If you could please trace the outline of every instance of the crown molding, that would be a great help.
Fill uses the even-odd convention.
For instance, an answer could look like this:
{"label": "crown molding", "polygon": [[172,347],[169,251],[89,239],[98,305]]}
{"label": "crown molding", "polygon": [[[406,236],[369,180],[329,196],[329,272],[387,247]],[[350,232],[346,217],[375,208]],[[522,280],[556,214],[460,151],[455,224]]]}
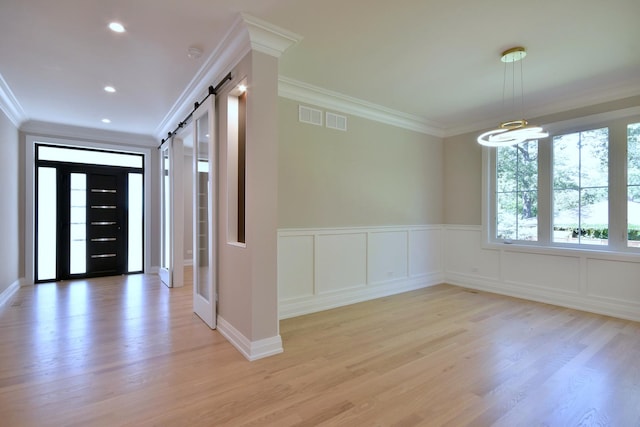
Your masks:
{"label": "crown molding", "polygon": [[[597,88],[597,92],[593,91],[573,97],[567,98],[561,102],[553,103],[536,108],[530,108],[525,111],[527,119],[538,125],[547,125],[537,120],[540,118],[583,108],[620,100],[637,96],[640,96],[640,82],[636,82],[632,82],[611,88],[603,96],[601,88]],[[444,133],[444,137],[450,137],[473,132],[480,132],[483,130],[493,128],[506,119],[502,116],[476,122],[465,125],[447,128]]]}
{"label": "crown molding", "polygon": [[160,140],[189,114],[193,107],[193,101],[202,99],[208,92],[208,87],[221,79],[233,69],[252,49],[279,58],[287,48],[301,40],[301,36],[246,14],[239,14],[222,40],[209,56],[157,127],[154,132],[155,137]]}
{"label": "crown molding", "polygon": [[82,127],[39,121],[29,120],[20,127],[20,131],[27,134],[54,137],[67,138],[82,141],[90,141],[121,144],[133,146],[155,147],[159,144],[152,136],[148,135],[121,132]]}
{"label": "crown molding", "polygon": [[202,66],[179,96],[154,132],[154,136],[160,141],[168,132],[173,130],[193,108],[193,102],[202,98],[208,93],[208,88],[214,81],[223,78],[250,50],[243,24],[242,18],[239,14],[229,30],[218,45],[208,57]]}
{"label": "crown molding", "polygon": [[438,137],[444,137],[444,129],[418,116],[402,112],[322,88],[284,76],[279,76],[278,95],[285,98],[318,106],[324,108],[345,113],[371,120],[414,131]]}
{"label": "crown molding", "polygon": [[290,47],[302,40],[302,36],[242,12],[241,16],[248,31],[252,49],[278,58]]}
{"label": "crown molding", "polygon": [[26,114],[22,107],[1,74],[0,75],[0,108],[15,127],[19,128],[23,122],[27,120]]}

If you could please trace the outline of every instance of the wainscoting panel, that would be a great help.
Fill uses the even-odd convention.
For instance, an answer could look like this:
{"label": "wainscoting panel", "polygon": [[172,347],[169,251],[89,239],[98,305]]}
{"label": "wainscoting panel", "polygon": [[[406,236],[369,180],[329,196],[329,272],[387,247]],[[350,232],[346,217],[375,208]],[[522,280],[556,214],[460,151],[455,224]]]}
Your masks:
{"label": "wainscoting panel", "polygon": [[499,251],[491,250],[481,250],[481,232],[477,227],[459,226],[447,226],[444,239],[445,265],[445,271],[447,272],[492,280],[499,280],[500,276],[500,256]]}
{"label": "wainscoting panel", "polygon": [[314,236],[310,235],[305,235],[297,236],[283,236],[279,238],[278,245],[278,257],[279,299],[287,299],[311,296],[314,294]]}
{"label": "wainscoting panel", "polygon": [[287,318],[394,294],[442,283],[444,279],[442,268],[442,225],[430,226],[413,226],[323,229],[281,229],[278,233],[278,278],[280,318]]}
{"label": "wainscoting panel", "polygon": [[485,247],[482,243],[480,226],[443,225],[445,281],[451,284],[533,300],[633,320],[640,321],[640,257],[632,254],[598,253],[585,250],[570,250],[503,245],[504,247]]}
{"label": "wainscoting panel", "polygon": [[578,292],[580,287],[580,259],[575,257],[535,254],[519,252],[512,252],[504,250],[502,254],[502,269],[504,281],[517,286],[545,288],[555,290]]}
{"label": "wainscoting panel", "polygon": [[398,231],[396,232],[373,232],[369,234],[368,275],[370,284],[382,283],[386,281],[408,277],[408,231]]}
{"label": "wainscoting panel", "polygon": [[589,295],[624,302],[632,302],[640,304],[640,262],[630,262],[592,259],[588,259],[587,264],[587,291]]}
{"label": "wainscoting panel", "polygon": [[414,277],[443,271],[443,253],[442,230],[440,227],[437,228],[434,227],[426,229],[413,229],[409,231],[409,274]]}
{"label": "wainscoting panel", "polygon": [[345,233],[343,234],[329,234],[317,236],[316,273],[316,292],[319,294],[365,286],[367,282],[367,233]]}

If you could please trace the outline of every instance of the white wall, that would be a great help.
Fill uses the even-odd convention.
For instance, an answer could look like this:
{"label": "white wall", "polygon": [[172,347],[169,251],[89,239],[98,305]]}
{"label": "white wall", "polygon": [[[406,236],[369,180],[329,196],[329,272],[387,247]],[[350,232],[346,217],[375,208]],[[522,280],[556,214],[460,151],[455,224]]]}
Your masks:
{"label": "white wall", "polygon": [[3,295],[5,291],[9,293],[19,285],[21,259],[20,252],[22,236],[18,233],[21,229],[21,212],[22,200],[20,186],[19,134],[18,130],[0,109],[0,148],[2,155],[0,155],[0,181],[2,185],[2,208],[0,208],[0,236],[2,236],[2,243],[0,247],[0,303],[3,299]]}

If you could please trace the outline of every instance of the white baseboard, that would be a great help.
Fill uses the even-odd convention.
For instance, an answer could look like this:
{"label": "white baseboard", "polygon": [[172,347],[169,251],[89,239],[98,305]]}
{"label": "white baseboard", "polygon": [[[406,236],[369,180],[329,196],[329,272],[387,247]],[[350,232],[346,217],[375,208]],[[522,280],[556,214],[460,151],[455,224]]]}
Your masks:
{"label": "white baseboard", "polygon": [[389,282],[336,291],[328,293],[279,301],[279,318],[284,319],[344,306],[387,296],[406,292],[433,286],[444,282],[444,276],[440,273],[434,273],[414,278],[395,280]]}
{"label": "white baseboard", "polygon": [[4,306],[4,305],[17,291],[20,287],[23,280],[19,279],[15,281],[10,285],[1,293],[0,294],[0,307]]}
{"label": "white baseboard", "polygon": [[158,274],[160,267],[158,266],[152,266],[144,273],[151,274]]}
{"label": "white baseboard", "polygon": [[544,303],[630,320],[635,321],[640,321],[640,305],[631,302],[627,303],[599,298],[533,287],[524,287],[513,285],[495,280],[457,273],[447,273],[446,282],[453,285],[499,294]]}
{"label": "white baseboard", "polygon": [[278,354],[283,352],[282,341],[280,335],[256,341],[251,341],[222,317],[218,315],[217,320],[217,329],[247,360],[252,361]]}
{"label": "white baseboard", "polygon": [[193,259],[184,259],[183,261],[183,265],[186,266],[193,266]]}

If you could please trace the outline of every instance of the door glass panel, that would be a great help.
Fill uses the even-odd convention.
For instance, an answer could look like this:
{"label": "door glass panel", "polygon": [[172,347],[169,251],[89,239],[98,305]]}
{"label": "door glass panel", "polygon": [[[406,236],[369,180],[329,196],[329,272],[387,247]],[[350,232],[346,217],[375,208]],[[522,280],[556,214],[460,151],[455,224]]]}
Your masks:
{"label": "door glass panel", "polygon": [[56,278],[57,248],[56,242],[57,238],[57,218],[56,214],[57,198],[57,188],[56,169],[47,167],[38,167],[38,190],[37,207],[38,211],[37,226],[37,280],[52,280]]}
{"label": "door glass panel", "polygon": [[86,273],[86,180],[86,174],[82,173],[70,173],[70,270],[70,274],[82,274]]}
{"label": "door glass panel", "polygon": [[196,190],[196,212],[195,217],[196,237],[195,241],[197,245],[195,264],[198,267],[195,276],[197,283],[196,289],[198,294],[208,302],[210,297],[208,284],[210,275],[209,260],[209,232],[208,228],[209,218],[209,176],[210,166],[209,164],[208,123],[206,115],[196,121],[196,147],[195,152],[197,157]]}
{"label": "door glass panel", "polygon": [[162,227],[162,242],[161,267],[168,269],[170,268],[171,246],[171,226],[170,191],[170,162],[168,149],[162,149],[162,212],[163,216]]}
{"label": "door glass panel", "polygon": [[116,166],[136,168],[143,168],[143,156],[138,154],[131,154],[71,148],[44,146],[38,146],[38,160],[56,161],[70,163]]}
{"label": "door glass panel", "polygon": [[128,272],[138,272],[143,270],[143,175],[139,173],[129,173],[128,176]]}

